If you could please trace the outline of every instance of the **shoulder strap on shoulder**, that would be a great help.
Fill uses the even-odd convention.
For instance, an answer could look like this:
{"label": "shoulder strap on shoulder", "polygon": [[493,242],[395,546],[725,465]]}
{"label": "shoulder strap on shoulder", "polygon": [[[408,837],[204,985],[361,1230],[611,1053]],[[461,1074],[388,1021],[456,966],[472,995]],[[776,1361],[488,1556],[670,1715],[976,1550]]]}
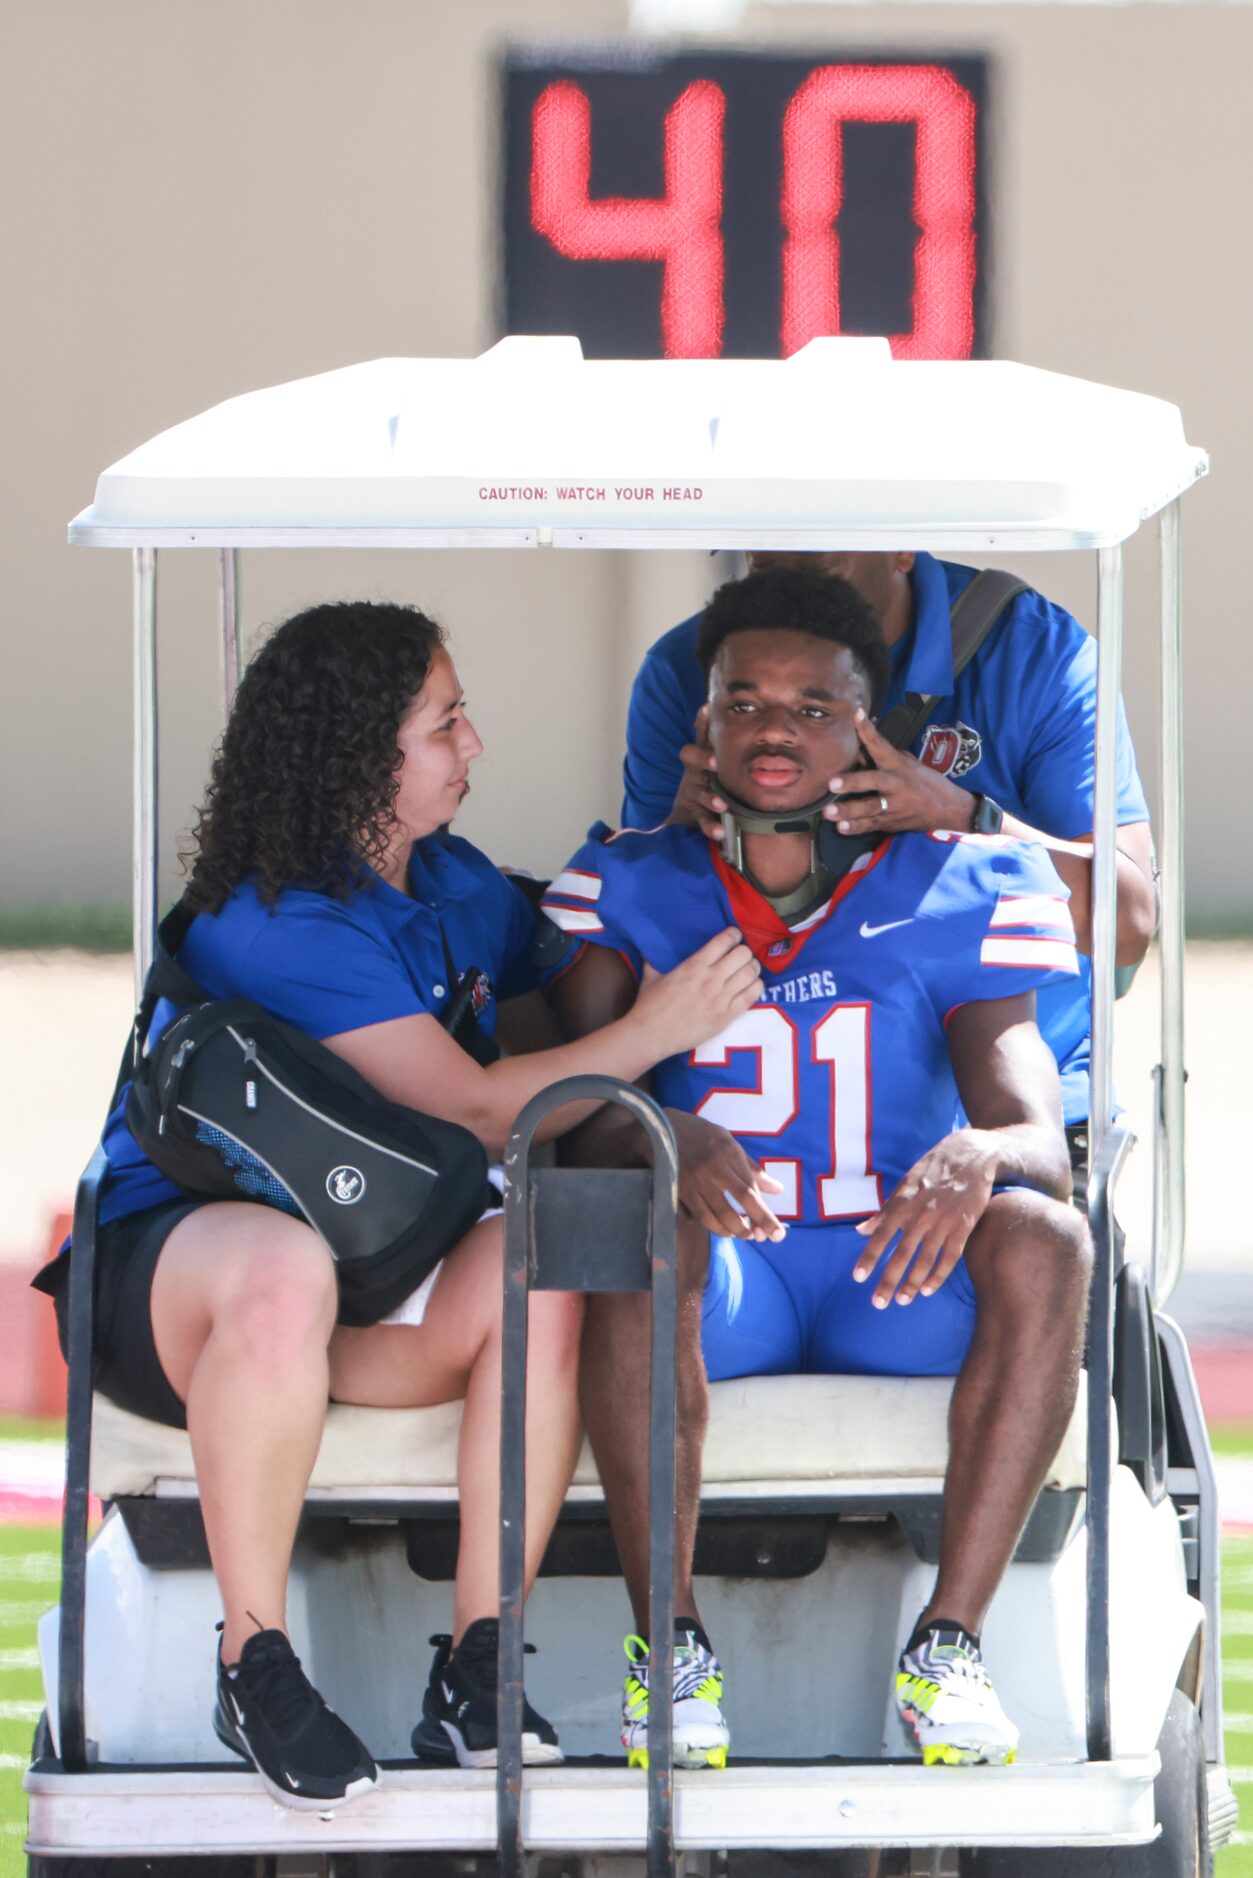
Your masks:
{"label": "shoulder strap on shoulder", "polygon": [[[950,613],[954,678],[970,663],[1017,595],[1028,590],[1028,583],[1004,570],[986,569],[977,574],[953,603]],[[898,749],[907,750],[929,719],[939,700],[938,694],[910,693],[878,725],[880,733]]]}
{"label": "shoulder strap on shoulder", "polygon": [[144,986],[144,1001],[165,998],[179,1004],[188,1004],[208,1001],[208,994],[179,963],[177,956],[197,915],[185,895],[167,914],[158,927],[153,960]]}
{"label": "shoulder strap on shoulder", "polygon": [[954,676],[958,675],[976,654],[1010,605],[1020,594],[1029,590],[1027,582],[1005,570],[986,569],[978,573],[958,597],[951,610]]}
{"label": "shoulder strap on shoulder", "polygon": [[197,914],[184,895],[158,925],[152,960],[133,1022],[129,1041],[120,1067],[113,1100],[115,1105],[125,1083],[132,1079],[139,1064],[157,1003],[164,998],[183,1006],[209,1002],[209,995],[178,962],[177,955]]}

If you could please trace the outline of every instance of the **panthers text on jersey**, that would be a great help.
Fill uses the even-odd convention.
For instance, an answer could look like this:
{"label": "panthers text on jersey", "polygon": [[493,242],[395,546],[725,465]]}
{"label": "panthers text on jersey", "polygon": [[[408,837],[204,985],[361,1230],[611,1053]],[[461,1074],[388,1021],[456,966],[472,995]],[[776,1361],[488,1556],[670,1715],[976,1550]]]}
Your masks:
{"label": "panthers text on jersey", "polygon": [[780,1219],[808,1224],[860,1218],[877,1210],[910,1166],[953,1127],[958,1098],[946,1041],[946,1022],[961,1004],[1016,995],[1076,973],[1077,961],[1067,893],[1043,848],[997,836],[913,834],[885,839],[845,876],[826,905],[795,928],[787,927],[766,900],[693,828],[665,827],[591,837],[547,890],[543,907],[554,922],[583,942],[616,949],[639,978],[643,961],[666,972],[729,924],[738,926],[763,966],[763,996],[714,1039],[657,1067],[650,1086],[662,1104],[700,1115],[732,1132],[784,1189],[769,1203]]}

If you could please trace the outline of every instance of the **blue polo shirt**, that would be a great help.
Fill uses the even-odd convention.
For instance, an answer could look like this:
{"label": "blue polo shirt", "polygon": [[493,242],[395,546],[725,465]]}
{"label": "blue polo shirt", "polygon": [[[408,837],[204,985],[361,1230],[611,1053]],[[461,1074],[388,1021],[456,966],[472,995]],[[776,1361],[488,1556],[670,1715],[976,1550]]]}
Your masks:
{"label": "blue polo shirt", "polygon": [[[498,999],[529,991],[537,980],[528,959],[535,917],[528,901],[482,853],[461,838],[438,834],[414,845],[409,866],[410,897],[372,873],[347,903],[308,889],[286,888],[272,907],[263,906],[251,881],[242,882],[217,915],[198,914],[179,953],[179,961],[211,998],[249,998],[315,1040],[404,1016],[441,1013],[452,994],[443,941],[459,973],[477,966],[489,976]],[[120,1102],[106,1125],[103,1143],[110,1166],[101,1191],[101,1223],[180,1197],[179,1190],[146,1159],[126,1126]],[[153,1040],[170,1020],[174,1008],[163,1001],[153,1016]],[[492,1033],[496,1019],[496,997],[479,1014],[479,1026]]]}
{"label": "blue polo shirt", "polygon": [[[883,710],[889,710],[909,692],[938,695],[939,703],[913,748],[916,755],[973,792],[989,794],[1014,816],[1063,839],[1083,839],[1093,828],[1097,644],[1070,615],[1032,590],[1020,594],[960,676],[953,675],[950,605],[974,577],[975,570],[918,553],[913,569],[914,625],[893,651],[893,678]],[[706,696],[706,682],[696,658],[698,614],[672,629],[651,647],[635,679],[628,713],[623,826],[650,829],[667,818],[682,779],[679,748],[691,739],[695,717]],[[1059,1063],[1066,1123],[1088,1119],[1091,961],[1081,956],[1079,977],[1038,993],[1038,1022]],[[1150,819],[1121,702],[1117,750],[1118,822],[1125,825]]]}

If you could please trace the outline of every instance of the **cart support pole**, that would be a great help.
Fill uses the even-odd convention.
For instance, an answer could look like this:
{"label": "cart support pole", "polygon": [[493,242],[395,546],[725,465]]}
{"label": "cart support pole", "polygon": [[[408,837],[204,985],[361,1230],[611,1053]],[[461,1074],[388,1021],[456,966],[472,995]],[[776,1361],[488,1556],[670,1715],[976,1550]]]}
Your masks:
{"label": "cart support pole", "polygon": [[[523,1108],[506,1147],[504,1303],[502,1329],[500,1624],[498,1677],[497,1816],[500,1878],[523,1878],[525,1851],[522,1831],[523,1615],[525,1555],[525,1433],[527,1302],[531,1288],[587,1292],[651,1291],[650,1470],[650,1640],[661,1663],[660,1698],[649,1703],[647,1878],[674,1878],[671,1667],[674,1607],[677,1154],[671,1127],[657,1105],[634,1086],[606,1076],[581,1076],[562,1081],[537,1095]],[[574,1101],[615,1101],[628,1109],[648,1137],[652,1169],[532,1169],[530,1161],[536,1130],[548,1115]]]}
{"label": "cart support pole", "polygon": [[648,1737],[648,1878],[670,1878],[674,1871],[673,1806],[673,1702],[671,1698],[673,1657],[676,1490],[677,1158],[670,1126],[659,1113],[660,1128],[653,1130],[652,1150],[653,1168],[651,1255],[650,1469],[649,1702]]}
{"label": "cart support pole", "polygon": [[154,949],[157,900],[158,783],[158,732],[156,662],[156,549],[142,548],[133,551],[133,853],[132,888],[133,952],[135,975],[135,1003],[138,1008]]}
{"label": "cart support pole", "polygon": [[73,1255],[70,1261],[67,1347],[68,1373],[66,1449],[66,1492],[62,1528],[62,1560],[59,1627],[57,1706],[57,1743],[63,1768],[68,1774],[88,1771],[85,1702],[85,1621],[90,1455],[93,1397],[92,1361],[94,1280],[99,1188],[108,1164],[102,1146],[97,1146],[78,1185],[73,1218]]}
{"label": "cart support pole", "polygon": [[1089,1198],[1089,1214],[1095,1254],[1090,1307],[1086,1372],[1088,1473],[1086,1500],[1086,1708],[1088,1757],[1097,1761],[1111,1759],[1109,1610],[1110,1588],[1109,1538],[1113,1453],[1111,1417],[1114,1277],[1120,1261],[1119,1237],[1112,1204],[1115,1185],[1135,1136],[1121,1123],[1108,1130],[1093,1161]]}
{"label": "cart support pole", "polygon": [[240,559],[239,549],[224,548],[219,551],[219,612],[224,720],[229,717],[243,667],[240,625],[239,583]]}
{"label": "cart support pole", "polygon": [[1186,1221],[1185,1154],[1184,956],[1185,946],[1184,811],[1182,676],[1182,600],[1180,500],[1176,498],[1161,514],[1159,526],[1161,608],[1160,705],[1160,884],[1161,1054],[1155,1176],[1157,1211],[1152,1282],[1154,1303],[1163,1305],[1177,1284],[1183,1265]]}
{"label": "cart support pole", "polygon": [[1091,1001],[1090,1167],[1094,1168],[1101,1143],[1112,1122],[1113,1098],[1112,1053],[1117,907],[1117,750],[1124,584],[1123,558],[1120,546],[1098,551],[1098,670],[1093,880],[1092,892],[1093,963]]}
{"label": "cart support pole", "polygon": [[502,1310],[502,1346],[498,1686],[497,1761],[497,1817],[500,1878],[522,1878],[525,1862],[521,1814],[524,1699],[523,1659],[524,1643],[526,1458],[525,1431],[530,1244],[529,1154],[535,1124],[527,1125],[533,1104],[527,1104],[506,1147],[504,1299]]}

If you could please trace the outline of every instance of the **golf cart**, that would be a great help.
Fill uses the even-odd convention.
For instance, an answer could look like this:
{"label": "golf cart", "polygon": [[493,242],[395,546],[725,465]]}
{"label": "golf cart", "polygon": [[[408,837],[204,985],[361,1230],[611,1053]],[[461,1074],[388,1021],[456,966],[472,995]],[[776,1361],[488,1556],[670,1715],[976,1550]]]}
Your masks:
{"label": "golf cart", "polygon": [[[97,1861],[115,1874],[489,1873],[735,1873],[1196,1874],[1233,1827],[1236,1808],[1222,1763],[1217,1504],[1210,1452],[1184,1338],[1163,1311],[1184,1260],[1179,499],[1208,466],[1166,403],[1005,362],[897,363],[884,340],[819,340],[784,361],[585,361],[574,339],[506,339],[478,360],[378,361],[234,399],[157,437],[105,472],[70,541],[132,550],[134,570],[136,976],[147,970],[157,910],[156,569],[163,548],[217,552],[226,699],[239,675],[239,558],[244,549],[364,547],[542,550],[799,548],[1096,551],[1099,625],[1090,1216],[1097,1253],[1085,1387],[985,1626],[1002,1699],[1023,1730],[1014,1767],[923,1768],[889,1699],[889,1670],[928,1591],[936,1559],[949,1378],[755,1377],[714,1385],[697,1566],[710,1629],[755,1698],[732,1707],[733,1759],[724,1771],[627,1770],[617,1749],[610,1596],[621,1593],[596,1473],[585,1451],[525,1621],[540,1651],[530,1693],[558,1728],[568,1761],[522,1774],[510,1735],[520,1678],[517,1306],[526,1283],[654,1288],[653,1502],[671,1505],[673,1148],[663,1117],[621,1084],[598,1091],[635,1105],[654,1135],[653,1171],[638,1177],[534,1165],[529,1105],[506,1154],[506,1323],[501,1766],[496,1773],[420,1769],[407,1750],[424,1638],[445,1625],[456,1540],[456,1405],[404,1412],[331,1407],[296,1547],[289,1609],[295,1643],[315,1682],[379,1756],[379,1787],[327,1816],[281,1809],[213,1736],[209,1634],[218,1614],[187,1437],[92,1398],[90,1359],[97,1151],[77,1191],[70,1304],[70,1388],[62,1601],[39,1630],[47,1703],[27,1781],[33,1878],[84,1878]],[[1162,1002],[1153,1153],[1156,1205],[1151,1244],[1126,1247],[1112,1203],[1132,1137],[1114,1118],[1115,738],[1122,628],[1122,543],[1156,515],[1161,537]],[[667,1635],[669,1519],[653,1519],[653,1629]],[[810,1675],[799,1687],[785,1643],[804,1634]],[[88,1546],[89,1493],[107,1513]]]}

